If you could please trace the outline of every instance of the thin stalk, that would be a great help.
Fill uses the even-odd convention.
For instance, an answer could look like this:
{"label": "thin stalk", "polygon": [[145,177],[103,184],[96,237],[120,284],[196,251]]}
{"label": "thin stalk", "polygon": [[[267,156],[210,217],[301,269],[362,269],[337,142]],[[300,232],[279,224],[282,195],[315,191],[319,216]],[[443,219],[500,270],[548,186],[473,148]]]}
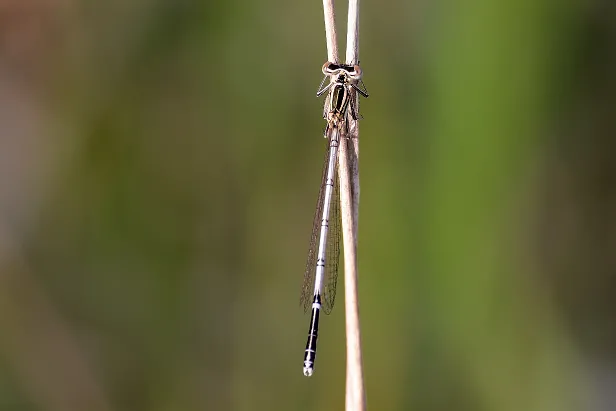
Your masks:
{"label": "thin stalk", "polygon": [[326,35],[326,40],[328,56],[328,61],[335,63],[338,63],[338,56],[337,37],[335,23],[335,17],[334,4],[333,0],[323,0],[324,16],[325,27]]}
{"label": "thin stalk", "polygon": [[[347,144],[341,144],[341,151],[339,157],[341,209],[344,250],[345,276],[345,308],[347,351],[346,386],[345,405],[347,411],[365,411],[366,407],[361,348],[361,339],[359,313],[357,257],[357,239],[359,204],[359,166],[358,162],[359,148],[359,137],[358,122],[348,115],[348,137]],[[352,65],[359,63],[359,0],[349,0],[347,36],[346,64]]]}
{"label": "thin stalk", "polygon": [[358,181],[357,167],[352,167],[352,163],[357,164],[357,160],[352,148],[357,140],[353,138],[340,143],[339,164],[342,228],[344,247],[345,308],[347,365],[346,370],[346,389],[345,402],[347,411],[365,411],[365,393],[363,379],[359,314],[357,283],[357,259],[356,255],[357,241],[356,233],[357,227],[352,216],[357,212],[357,204],[354,199],[351,181]]}

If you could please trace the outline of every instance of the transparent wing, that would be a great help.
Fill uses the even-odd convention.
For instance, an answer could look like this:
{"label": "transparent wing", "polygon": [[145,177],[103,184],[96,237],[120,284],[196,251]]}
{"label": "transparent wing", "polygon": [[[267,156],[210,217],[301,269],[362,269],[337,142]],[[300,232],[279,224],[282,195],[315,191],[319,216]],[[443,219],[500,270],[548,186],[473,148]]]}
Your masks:
{"label": "transparent wing", "polygon": [[300,299],[300,306],[303,306],[305,312],[309,311],[312,303],[314,292],[314,285],[316,270],[316,266],[318,250],[318,238],[320,230],[325,190],[325,181],[326,183],[328,161],[330,153],[330,147],[329,140],[327,140],[325,157],[324,162],[321,181],[316,208],[314,216],[307,261],[304,276]]}
{"label": "transparent wing", "polygon": [[350,95],[350,110],[351,118],[354,120],[359,120],[363,119],[363,117],[360,113],[360,93],[356,92],[351,92]]}
{"label": "transparent wing", "polygon": [[[322,303],[323,310],[326,314],[330,314],[335,302],[338,274],[340,247],[341,219],[340,210],[339,184],[338,171],[338,160],[336,163],[334,177],[334,184],[329,219],[329,226],[327,238],[326,261]],[[340,136],[339,144],[346,144],[346,138]]]}
{"label": "transparent wing", "polygon": [[359,80],[358,84],[352,84],[349,91],[354,90],[354,92],[349,92],[350,98],[350,111],[351,117],[355,120],[360,120],[364,117],[360,113],[360,102],[359,104],[360,99],[359,97],[360,95],[366,98],[368,97],[368,93],[362,80]]}
{"label": "transparent wing", "polygon": [[325,98],[324,101],[323,114],[323,118],[327,120],[327,116],[329,112],[329,108],[330,104],[331,93],[328,93]]}

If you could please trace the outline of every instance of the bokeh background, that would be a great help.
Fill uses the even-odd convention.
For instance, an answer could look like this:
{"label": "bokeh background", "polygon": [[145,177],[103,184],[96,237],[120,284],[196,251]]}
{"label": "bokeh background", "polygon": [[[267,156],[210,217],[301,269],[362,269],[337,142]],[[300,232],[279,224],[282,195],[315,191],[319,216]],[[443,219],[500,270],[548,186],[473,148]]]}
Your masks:
{"label": "bokeh background", "polygon": [[[321,2],[154,0],[96,2],[76,0],[1,0],[0,5],[0,411],[342,410],[344,405],[344,313],[341,281],[336,309],[322,321],[315,376],[307,380],[300,371],[309,318],[299,308],[299,295],[324,151],[322,102],[314,97],[326,55]],[[470,0],[464,1],[362,1],[361,61],[370,98],[362,100],[360,159],[359,288],[368,408],[374,410],[616,410],[616,7],[612,0]],[[338,2],[339,40],[344,51],[346,4]]]}

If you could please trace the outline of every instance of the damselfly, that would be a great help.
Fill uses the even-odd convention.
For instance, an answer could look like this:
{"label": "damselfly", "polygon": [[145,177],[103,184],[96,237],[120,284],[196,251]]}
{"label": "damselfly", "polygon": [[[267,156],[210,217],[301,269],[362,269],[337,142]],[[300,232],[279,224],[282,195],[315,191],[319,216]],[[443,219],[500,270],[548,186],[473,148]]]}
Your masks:
{"label": "damselfly", "polygon": [[[343,65],[326,62],[322,68],[324,76],[317,93],[318,98],[327,92],[324,105],[323,117],[327,120],[324,136],[328,141],[319,193],[310,243],[300,302],[306,313],[311,306],[311,318],[308,338],[305,350],[303,372],[307,377],[312,375],[316,355],[319,315],[321,308],[327,315],[331,312],[335,300],[340,248],[340,208],[338,191],[339,183],[337,178],[338,160],[338,148],[341,140],[346,143],[348,128],[347,113],[354,121],[359,119],[359,103],[357,94],[368,97],[367,91],[361,79],[362,71],[358,65]],[[328,77],[330,82],[324,86]]]}

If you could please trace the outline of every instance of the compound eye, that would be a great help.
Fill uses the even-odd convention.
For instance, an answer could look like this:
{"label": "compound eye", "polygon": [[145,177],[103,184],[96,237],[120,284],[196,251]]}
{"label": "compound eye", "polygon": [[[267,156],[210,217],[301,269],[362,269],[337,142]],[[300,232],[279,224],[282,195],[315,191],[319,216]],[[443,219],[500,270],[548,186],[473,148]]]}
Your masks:
{"label": "compound eye", "polygon": [[327,75],[331,75],[336,73],[340,71],[340,66],[331,62],[327,61],[322,67],[322,70],[323,74]]}
{"label": "compound eye", "polygon": [[323,64],[322,69],[323,74],[328,75],[332,74],[331,69],[331,65],[332,67],[333,63],[327,61]]}
{"label": "compound eye", "polygon": [[353,68],[353,72],[350,72],[349,75],[352,78],[356,80],[360,79],[362,76],[362,71],[359,65],[354,65]]}

